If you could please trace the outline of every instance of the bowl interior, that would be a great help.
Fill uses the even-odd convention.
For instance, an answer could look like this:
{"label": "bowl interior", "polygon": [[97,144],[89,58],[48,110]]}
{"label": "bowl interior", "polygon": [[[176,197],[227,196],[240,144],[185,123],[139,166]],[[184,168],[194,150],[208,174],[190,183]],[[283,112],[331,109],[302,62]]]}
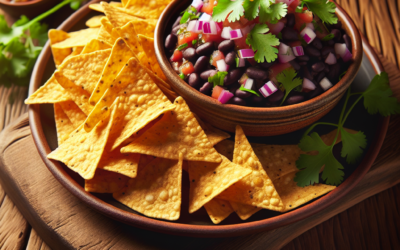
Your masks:
{"label": "bowl interior", "polygon": [[47,0],[31,0],[24,2],[12,2],[5,0],[0,0],[0,4],[1,3],[5,5],[14,6],[18,7],[16,6],[26,6],[36,4],[36,3],[45,1]]}

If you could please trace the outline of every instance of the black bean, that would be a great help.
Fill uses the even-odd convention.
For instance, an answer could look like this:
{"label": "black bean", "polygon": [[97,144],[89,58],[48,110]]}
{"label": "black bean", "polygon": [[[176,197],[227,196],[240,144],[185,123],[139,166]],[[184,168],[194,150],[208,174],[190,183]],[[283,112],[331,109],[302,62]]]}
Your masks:
{"label": "black bean", "polygon": [[190,86],[198,90],[202,85],[203,82],[199,75],[197,73],[193,73],[189,75],[188,82]]}
{"label": "black bean", "polygon": [[312,65],[312,70],[316,72],[319,72],[324,71],[325,67],[325,63],[321,62],[317,62]]}
{"label": "black bean", "polygon": [[347,47],[350,52],[352,51],[352,46],[350,37],[346,34],[344,34],[343,37],[344,42],[345,42]]}
{"label": "black bean", "polygon": [[304,61],[301,61],[297,63],[301,66],[304,66],[308,64],[308,63]]}
{"label": "black bean", "polygon": [[268,101],[272,103],[276,103],[281,101],[282,100],[284,96],[284,92],[279,89],[277,91],[268,97]]}
{"label": "black bean", "polygon": [[212,87],[213,89],[213,84],[209,82],[207,82],[198,90],[202,93],[206,95],[210,95],[211,93]]}
{"label": "black bean", "polygon": [[255,67],[251,67],[246,70],[246,74],[250,77],[249,78],[260,80],[266,80],[268,77],[268,72],[265,71],[261,69]]}
{"label": "black bean", "polygon": [[305,49],[305,54],[306,54],[312,57],[319,57],[321,54],[321,52],[314,47],[309,45],[309,47],[308,45]]}
{"label": "black bean", "polygon": [[288,14],[286,16],[287,21],[286,24],[288,27],[293,27],[295,23],[295,15],[292,13]]}
{"label": "black bean", "polygon": [[327,75],[328,79],[332,81],[332,82],[336,82],[338,80],[340,73],[340,71],[341,67],[339,63],[337,63],[335,64],[330,66],[330,70],[328,74]]}
{"label": "black bean", "polygon": [[335,43],[333,39],[330,40],[326,41],[325,41],[322,43],[326,46],[333,46]]}
{"label": "black bean", "polygon": [[181,27],[185,27],[187,25],[185,24],[182,24],[178,25],[172,29],[171,34],[177,35],[177,33]]}
{"label": "black bean", "polygon": [[231,84],[228,88],[228,89],[231,93],[235,94],[236,90],[240,88],[241,85],[238,83],[233,83],[235,84]]}
{"label": "black bean", "polygon": [[198,58],[194,66],[194,68],[195,72],[199,74],[204,71],[207,67],[207,66],[209,63],[209,58],[205,56],[202,56]]}
{"label": "black bean", "polygon": [[201,79],[205,80],[203,81],[208,81],[208,78],[215,75],[217,72],[217,70],[211,70],[213,69],[205,71],[200,74]]}
{"label": "black bean", "polygon": [[179,16],[174,23],[172,27],[174,28],[179,25],[182,18],[182,16]]}
{"label": "black bean", "polygon": [[329,46],[324,46],[321,50],[321,54],[323,58],[324,56],[324,58],[328,56],[330,52],[331,53],[334,53],[335,51],[333,47]]}
{"label": "black bean", "polygon": [[338,29],[333,29],[332,31],[331,29],[331,34],[335,35],[334,36],[333,40],[337,42],[340,41],[340,40],[342,36],[341,31]]}
{"label": "black bean", "polygon": [[286,41],[297,41],[298,39],[298,34],[294,29],[289,27],[285,27],[282,31],[282,39]]}
{"label": "black bean", "polygon": [[[316,88],[312,91],[308,93],[307,92],[307,97],[310,98],[310,99],[315,97],[321,94],[322,92],[323,94],[323,89],[321,88],[319,84],[316,84]],[[315,82],[314,83],[315,85]]]}
{"label": "black bean", "polygon": [[270,81],[268,79],[264,81],[262,80],[255,80],[255,84],[253,84],[253,88],[251,89],[256,90],[257,90],[264,86],[266,82]]}
{"label": "black bean", "polygon": [[247,105],[246,101],[241,98],[237,97],[234,97],[230,99],[230,103],[233,104],[242,106],[246,106]]}
{"label": "black bean", "polygon": [[212,42],[208,42],[206,43],[205,43],[201,45],[196,49],[196,53],[200,56],[206,55],[210,55],[214,50],[214,46]]}
{"label": "black bean", "polygon": [[266,61],[262,63],[259,64],[262,68],[267,69],[269,68],[277,62],[277,60],[276,60],[272,62],[266,62]]}
{"label": "black bean", "polygon": [[250,97],[252,94],[250,92],[239,90],[241,89],[237,89],[235,93],[235,97],[236,96],[243,99]]}
{"label": "black bean", "polygon": [[177,36],[173,35],[174,34],[169,34],[166,39],[165,42],[165,48],[167,48],[169,50],[175,49],[175,48],[177,41]]}
{"label": "black bean", "polygon": [[221,42],[218,46],[218,50],[219,50],[225,54],[229,53],[230,52],[234,49],[235,45],[235,42],[232,40],[225,40]]}
{"label": "black bean", "polygon": [[249,97],[251,103],[252,103],[253,106],[257,106],[258,107],[263,106],[265,102],[265,98],[264,98],[261,96],[252,95],[250,99]]}
{"label": "black bean", "polygon": [[324,72],[327,73],[331,72],[330,71],[329,65],[327,64],[325,64]]}
{"label": "black bean", "polygon": [[307,55],[302,55],[304,56],[299,56],[295,58],[299,61],[305,61],[306,62],[310,60],[310,57]]}
{"label": "black bean", "polygon": [[296,71],[300,70],[301,67],[296,60],[292,60],[291,62],[290,60],[290,63],[292,66]]}
{"label": "black bean", "polygon": [[231,65],[231,66],[236,64],[236,59],[235,61],[236,57],[237,57],[235,52],[233,51],[231,52],[230,52],[226,55],[225,60],[226,64]]}
{"label": "black bean", "polygon": [[183,51],[183,58],[187,60],[193,62],[197,62],[195,61],[199,58],[198,57],[196,53],[196,50],[193,48],[188,48]]}
{"label": "black bean", "polygon": [[234,83],[237,83],[240,78],[241,77],[243,73],[242,69],[234,69],[229,71],[227,76],[224,79],[224,85],[227,86],[228,86]]}
{"label": "black bean", "polygon": [[342,27],[342,22],[341,21],[337,21],[337,23],[332,25],[331,26],[332,29],[341,29]]}
{"label": "black bean", "polygon": [[321,41],[320,39],[316,37],[312,42],[311,44],[316,48],[316,49],[321,50],[323,46]]}
{"label": "black bean", "polygon": [[294,95],[290,96],[290,97],[286,99],[285,103],[289,105],[291,105],[302,102],[304,100],[304,96],[302,95]]}
{"label": "black bean", "polygon": [[315,79],[318,84],[326,75],[327,74],[323,71],[321,72],[317,75]]}

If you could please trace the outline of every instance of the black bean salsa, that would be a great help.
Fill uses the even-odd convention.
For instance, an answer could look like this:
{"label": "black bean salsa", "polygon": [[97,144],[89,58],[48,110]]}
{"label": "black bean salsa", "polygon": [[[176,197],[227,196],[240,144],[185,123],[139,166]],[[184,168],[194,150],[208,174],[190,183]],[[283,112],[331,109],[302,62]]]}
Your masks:
{"label": "black bean salsa", "polygon": [[318,0],[268,0],[260,5],[260,1],[240,0],[233,1],[229,0],[194,0],[192,4],[179,16],[173,25],[171,33],[166,37],[165,46],[173,68],[190,86],[204,94],[216,99],[221,103],[257,107],[273,107],[296,104],[315,97],[328,90],[342,78],[352,61],[352,48],[351,41],[335,14],[335,3]]}

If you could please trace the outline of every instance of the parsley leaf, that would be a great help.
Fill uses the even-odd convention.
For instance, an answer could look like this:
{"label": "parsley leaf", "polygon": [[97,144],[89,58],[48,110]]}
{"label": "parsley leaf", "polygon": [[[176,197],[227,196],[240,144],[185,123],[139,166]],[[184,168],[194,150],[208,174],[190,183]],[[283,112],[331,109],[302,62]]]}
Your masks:
{"label": "parsley leaf", "polygon": [[228,0],[219,0],[217,5],[213,9],[213,13],[212,17],[214,21],[219,22],[223,22],[228,16],[228,21],[230,22],[234,22],[240,19],[240,17],[244,15],[243,1],[244,2],[246,0],[238,0],[234,1]]}
{"label": "parsley leaf", "polygon": [[270,30],[266,24],[256,24],[247,37],[246,43],[251,46],[254,52],[256,52],[254,57],[257,62],[261,63],[265,61],[270,62],[275,61],[277,57],[278,49],[272,46],[278,46],[280,43],[278,38],[274,35],[270,34],[265,34]]}
{"label": "parsley leaf", "polygon": [[290,92],[297,87],[301,85],[302,85],[302,80],[299,78],[295,78],[297,75],[296,71],[292,68],[290,68],[283,71],[276,76],[276,78],[278,82],[282,83],[285,89],[285,95],[281,103],[282,104],[285,100]]}
{"label": "parsley leaf", "polygon": [[309,10],[319,17],[323,22],[330,24],[336,24],[338,20],[334,13],[336,9],[336,5],[332,2],[324,0],[302,0],[302,2],[306,3],[307,6]]}
{"label": "parsley leaf", "polygon": [[262,5],[264,4],[262,2],[260,12],[260,22],[265,23],[263,22],[277,23],[282,17],[286,16],[287,12],[287,8],[288,6],[284,3],[277,3],[267,7]]}
{"label": "parsley leaf", "polygon": [[217,74],[215,74],[215,75],[208,78],[208,82],[213,83],[213,87],[217,86],[215,85],[223,86],[224,84],[224,80],[225,76],[229,73],[224,71],[225,72],[217,72]]}
{"label": "parsley leaf", "polygon": [[360,131],[355,134],[352,134],[346,131],[345,129],[341,128],[341,136],[343,145],[341,153],[341,156],[346,159],[349,164],[354,163],[362,156],[363,150],[367,146],[367,142],[366,137],[364,133]]}
{"label": "parsley leaf", "polygon": [[297,183],[298,186],[303,187],[314,184],[315,183],[319,183],[319,173],[321,168],[325,165],[322,175],[322,179],[326,181],[327,184],[336,185],[340,184],[342,182],[344,174],[341,170],[344,167],[337,161],[332,152],[333,145],[329,146],[324,143],[318,134],[314,132],[309,136],[305,136],[300,142],[299,146],[301,150],[306,151],[318,151],[318,154],[312,155],[302,154],[296,162],[297,168],[302,171],[297,172],[294,179]]}

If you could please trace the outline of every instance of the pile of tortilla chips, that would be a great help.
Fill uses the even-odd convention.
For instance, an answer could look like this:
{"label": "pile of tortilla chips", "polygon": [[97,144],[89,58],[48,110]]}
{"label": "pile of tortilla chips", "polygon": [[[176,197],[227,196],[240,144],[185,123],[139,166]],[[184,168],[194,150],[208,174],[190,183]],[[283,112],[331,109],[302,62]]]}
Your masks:
{"label": "pile of tortilla chips", "polygon": [[[240,126],[237,126],[235,142],[227,140],[228,134],[201,121],[190,110],[184,99],[177,96],[168,83],[155,57],[153,40],[155,27],[160,14],[171,0],[155,1],[128,0],[120,2],[94,4],[89,7],[105,14],[89,18],[86,23],[89,28],[69,33],[58,30],[50,30],[49,35],[53,57],[57,69],[48,81],[26,100],[27,104],[53,103],[58,137],[58,148],[49,154],[48,158],[62,162],[85,179],[85,191],[101,193],[112,193],[115,199],[136,211],[150,217],[168,220],[176,220],[180,217],[181,203],[182,170],[188,171],[190,180],[189,213],[195,212],[204,206],[213,222],[218,224],[234,211],[243,221],[261,209],[267,209],[282,212],[288,211],[330,191],[336,187],[320,184],[303,188],[298,187],[293,179],[297,170],[295,163],[301,152],[297,145],[275,146],[250,144]],[[330,140],[329,134],[324,140]]]}

